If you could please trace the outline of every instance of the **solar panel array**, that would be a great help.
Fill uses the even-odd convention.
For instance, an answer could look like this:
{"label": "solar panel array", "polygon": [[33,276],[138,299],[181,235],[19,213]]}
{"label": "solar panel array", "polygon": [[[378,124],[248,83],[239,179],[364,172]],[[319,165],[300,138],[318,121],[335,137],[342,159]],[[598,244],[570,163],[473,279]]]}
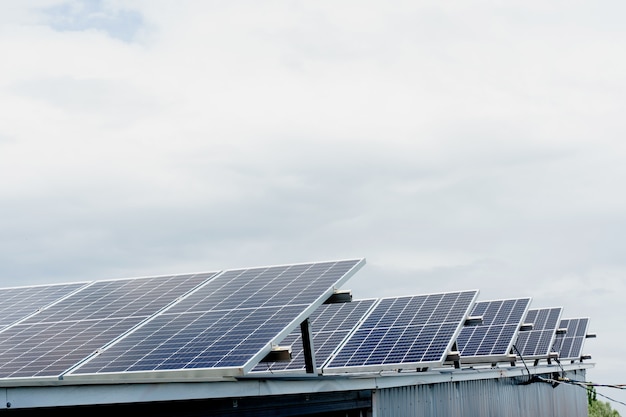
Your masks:
{"label": "solar panel array", "polygon": [[462,360],[466,361],[489,360],[499,357],[504,358],[511,353],[512,345],[530,304],[530,298],[517,298],[510,299],[476,302],[470,316],[483,316],[482,324],[464,327],[458,337],[457,344]]}
{"label": "solar panel array", "polygon": [[[377,300],[373,299],[357,300],[351,302],[327,304],[323,305],[316,310],[310,318],[313,335],[313,345],[317,367],[321,368],[350,333],[369,311]],[[299,327],[286,337],[280,344],[284,346],[290,346],[292,350],[292,361],[260,363],[253,371],[259,372],[268,371],[272,372],[287,371],[305,371],[305,361],[303,343]]]}
{"label": "solar panel array", "polygon": [[[48,380],[82,381],[153,380],[238,376],[288,372],[306,372],[300,325],[304,319],[310,319],[317,370],[325,374],[417,370],[446,366],[446,360],[456,342],[462,361],[477,363],[510,356],[513,345],[523,358],[544,358],[553,348],[563,360],[580,358],[589,318],[560,320],[561,308],[529,309],[530,297],[477,302],[478,290],[458,291],[323,304],[326,300],[364,264],[364,259],[345,260],[235,269],[201,273],[0,289],[0,384],[8,385],[16,379],[39,384]],[[259,363],[277,345],[291,345],[292,359],[285,362]],[[463,326],[469,316],[483,316],[482,325]],[[568,328],[568,333],[555,339],[557,324]],[[534,324],[533,331],[519,331],[521,322]]]}
{"label": "solar panel array", "polygon": [[562,307],[553,307],[551,308],[546,308],[530,309],[524,321],[533,324],[532,330],[520,331],[515,345],[518,355],[525,359],[538,359],[548,357],[555,338],[557,326],[560,322],[561,315],[562,311]]}
{"label": "solar panel array", "polygon": [[14,325],[6,328],[0,334],[0,378],[18,378],[58,376],[64,372],[170,303],[212,275],[206,274],[120,280],[112,280],[96,282],[69,296]]}
{"label": "solar panel array", "polygon": [[439,365],[443,363],[477,296],[477,290],[381,299],[368,316],[324,368],[325,372],[334,372],[365,371],[369,369],[403,369]]}
{"label": "solar panel array", "polygon": [[573,318],[561,320],[559,327],[567,330],[564,335],[557,334],[555,340],[554,345],[552,350],[558,353],[558,358],[561,360],[579,360],[582,356],[582,350],[585,338],[586,338],[589,324],[589,318],[585,317],[586,318]]}
{"label": "solar panel array", "polygon": [[303,264],[272,267],[230,270],[224,272],[171,308],[155,317],[71,373],[80,374],[196,369],[219,369],[232,368],[250,370],[271,348],[270,343],[287,335],[331,295],[334,287],[346,279],[351,271],[360,264],[359,260]]}

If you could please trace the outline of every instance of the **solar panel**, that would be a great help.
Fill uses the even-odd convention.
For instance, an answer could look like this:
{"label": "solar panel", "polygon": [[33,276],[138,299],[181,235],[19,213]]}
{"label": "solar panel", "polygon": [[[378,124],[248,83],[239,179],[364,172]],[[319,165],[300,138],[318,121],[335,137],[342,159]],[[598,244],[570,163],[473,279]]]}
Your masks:
{"label": "solar panel", "polygon": [[205,376],[242,375],[249,371],[271,350],[272,344],[284,338],[331,295],[334,287],[344,282],[363,264],[364,260],[349,260],[230,270],[225,271],[172,307],[158,315],[71,372],[68,376],[74,375],[100,373],[134,373],[139,376],[152,377],[156,371],[202,369]]}
{"label": "solar panel", "polygon": [[0,290],[0,330],[37,312],[82,287],[86,283],[69,283],[67,284],[45,285],[26,287],[5,288]]}
{"label": "solar panel", "polygon": [[568,329],[564,335],[557,334],[555,340],[552,350],[558,353],[558,358],[561,360],[576,360],[581,359],[583,344],[587,334],[589,322],[589,318],[585,317],[586,318],[573,318],[561,320],[559,327]]}
{"label": "solar panel", "polygon": [[390,298],[382,298],[362,323],[324,368],[324,373],[338,373],[354,371],[373,371],[391,369],[406,369],[427,367],[431,365],[442,365],[478,294],[477,290]]}
{"label": "solar panel", "polygon": [[[318,370],[329,359],[332,354],[372,307],[377,300],[372,298],[367,300],[356,300],[349,302],[341,303],[325,304],[316,309],[310,318],[313,337],[313,344]],[[278,344],[282,346],[291,346],[292,361],[261,363],[254,368],[254,372],[305,371],[305,360],[301,334],[301,330],[297,328]]]}
{"label": "solar panel", "polygon": [[524,322],[533,324],[532,330],[520,331],[515,345],[518,355],[525,359],[536,359],[547,358],[550,352],[556,334],[557,324],[559,324],[562,311],[561,307],[530,309],[528,312]]}
{"label": "solar panel", "polygon": [[85,287],[46,309],[4,330],[0,338],[0,378],[22,378],[58,376],[148,317],[172,302],[213,275],[215,273],[100,281]]}
{"label": "solar panel", "polygon": [[528,309],[530,302],[530,298],[508,299],[476,302],[470,316],[482,316],[483,320],[481,325],[472,325],[463,327],[457,339],[457,346],[463,362],[475,362],[507,359],[511,353],[512,345]]}

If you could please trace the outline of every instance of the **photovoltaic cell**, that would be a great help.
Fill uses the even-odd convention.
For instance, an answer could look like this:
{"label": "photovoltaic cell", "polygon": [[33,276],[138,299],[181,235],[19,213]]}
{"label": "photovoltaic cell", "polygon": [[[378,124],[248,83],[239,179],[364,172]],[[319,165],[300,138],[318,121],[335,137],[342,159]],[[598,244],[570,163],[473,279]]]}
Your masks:
{"label": "photovoltaic cell", "polygon": [[[341,303],[325,304],[316,309],[310,318],[313,337],[313,345],[315,353],[316,365],[320,369],[332,354],[372,307],[377,300],[369,299],[367,300],[356,300],[349,302]],[[278,344],[282,346],[292,346],[292,361],[282,362],[260,363],[253,371],[277,372],[282,371],[302,371],[306,368],[300,328],[298,327]]]}
{"label": "photovoltaic cell", "polygon": [[558,353],[559,360],[579,360],[582,356],[582,350],[585,338],[586,338],[589,324],[589,318],[571,318],[561,320],[559,328],[566,328],[567,332],[563,335],[556,335],[554,345],[552,350]]}
{"label": "photovoltaic cell", "polygon": [[214,273],[101,281],[88,286],[32,316],[4,330],[0,335],[0,378],[21,378],[51,376],[58,376],[148,317],[169,304],[204,281],[210,278]]}
{"label": "photovoltaic cell", "polygon": [[184,313],[210,311],[231,310],[242,308],[254,308],[281,307],[285,305],[309,305],[334,286],[361,262],[360,260],[336,261],[228,270],[216,277],[210,285],[196,292],[180,302],[168,311],[168,313]]}
{"label": "photovoltaic cell", "polygon": [[509,355],[522,321],[526,314],[530,303],[530,298],[509,299],[476,302],[470,316],[483,316],[482,324],[463,327],[457,339],[457,346],[461,356],[461,360],[487,360],[494,357],[505,357]]}
{"label": "photovoltaic cell", "polygon": [[206,280],[214,276],[216,272],[143,278],[97,281],[82,290],[63,302],[58,303],[26,321],[27,322],[45,322],[120,318],[125,317],[145,317],[150,316],[182,295]]}
{"label": "photovoltaic cell", "polygon": [[537,359],[546,358],[549,354],[555,338],[557,326],[559,324],[562,311],[561,307],[530,309],[528,312],[524,322],[533,324],[533,330],[520,331],[515,345],[517,349],[516,353],[524,359]]}
{"label": "photovoltaic cell", "polygon": [[45,285],[26,287],[5,288],[0,290],[0,330],[39,311],[85,285],[85,283],[69,283],[67,284]]}
{"label": "photovoltaic cell", "polygon": [[348,372],[354,370],[377,370],[422,367],[443,363],[475,300],[478,290],[466,291],[381,299],[361,324],[324,368],[324,372],[333,373]]}
{"label": "photovoltaic cell", "polygon": [[245,269],[227,270],[169,309],[156,316],[70,373],[81,374],[192,369],[219,370],[216,374],[224,374],[224,368],[236,368],[235,374],[248,371],[271,350],[271,344],[287,335],[332,293],[333,288],[349,278],[354,270],[362,265],[363,260],[352,260],[325,262]]}

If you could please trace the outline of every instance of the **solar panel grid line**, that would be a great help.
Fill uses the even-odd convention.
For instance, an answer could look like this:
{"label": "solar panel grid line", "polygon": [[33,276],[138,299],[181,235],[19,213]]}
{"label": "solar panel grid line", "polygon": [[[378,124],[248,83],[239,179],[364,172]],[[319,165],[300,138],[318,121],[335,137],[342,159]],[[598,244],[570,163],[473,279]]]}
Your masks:
{"label": "solar panel grid line", "polygon": [[[307,266],[305,265],[298,265],[302,272],[298,274],[301,279],[306,279],[307,281],[312,277],[307,277],[306,274],[312,271],[316,274],[322,277],[328,271],[335,270],[338,274],[347,275],[351,270],[353,271],[358,268],[363,264],[364,260],[362,260],[355,264],[353,260],[348,261],[337,261],[320,263],[312,265],[312,268],[302,268]],[[317,302],[318,306],[330,295],[328,291],[326,291],[324,296],[319,296]],[[284,331],[276,337],[276,340],[280,339],[286,336],[288,333]],[[300,319],[296,319],[291,327],[291,328],[298,327]],[[295,299],[294,303],[298,303],[302,300]],[[300,294],[304,291],[300,288],[299,292]],[[312,303],[311,299],[307,300],[307,302]],[[314,280],[310,284],[311,285],[315,284]],[[336,280],[336,278],[332,278],[332,282]],[[301,288],[300,284],[295,287]],[[319,293],[319,288],[315,292]],[[345,267],[349,265],[349,269]],[[248,363],[252,363],[251,359]],[[260,360],[260,357],[256,361]]]}
{"label": "solar panel grid line", "polygon": [[[316,352],[316,358],[323,358],[317,365],[320,372],[326,364],[340,348],[343,343],[356,329],[359,325],[365,322],[366,318],[371,312],[379,300],[375,299],[366,299],[352,302],[359,303],[350,313],[345,315],[345,317],[337,327],[345,330],[341,332],[337,331],[333,336],[338,335],[337,340],[334,344],[329,340],[329,344],[328,348],[320,349],[319,356]],[[348,304],[344,305],[343,309],[347,308]],[[315,321],[313,325],[315,327]]]}
{"label": "solar panel grid line", "polygon": [[41,311],[61,301],[70,296],[74,293],[81,290],[89,282],[77,282],[75,283],[31,286],[29,287],[15,287],[0,289],[0,297],[3,301],[0,305],[0,332],[4,329],[12,325],[17,324],[37,314]]}
{"label": "solar panel grid line", "polygon": [[562,335],[556,335],[552,349],[552,351],[557,353],[559,360],[579,360],[582,356],[582,349],[587,332],[589,323],[589,317],[580,317],[578,318],[573,318],[561,319],[559,327],[562,328],[566,328],[567,332]]}
{"label": "solar panel grid line", "polygon": [[[139,322],[134,326],[129,329],[125,332],[101,347],[101,348],[94,352],[94,354],[77,363],[71,368],[67,369],[64,374],[71,372],[72,370],[81,366],[99,353],[99,351],[104,350],[114,345],[118,342],[142,327],[146,322],[147,324],[148,319]],[[164,310],[168,309],[166,307]]]}
{"label": "solar panel grid line", "polygon": [[[163,307],[163,299],[168,299],[173,302],[175,297],[179,297],[181,286],[187,283],[185,292],[214,276],[215,272],[200,273],[106,280],[94,282],[84,288],[74,296],[71,303],[59,304],[37,317],[39,320],[60,321],[69,321],[74,319],[107,318],[135,316],[150,316]],[[176,296],[170,296],[173,291],[177,291]]]}
{"label": "solar panel grid line", "polygon": [[374,371],[419,368],[425,365],[434,366],[441,365],[448,353],[478,294],[478,290],[430,294],[426,295],[382,298],[363,322],[324,367],[325,373],[340,373],[352,371]]}
{"label": "solar panel grid line", "polygon": [[[313,266],[304,273],[299,276],[295,282],[306,285],[297,285],[293,286],[296,290],[295,295],[290,304],[300,304],[304,305],[308,304],[317,303],[325,301],[325,297],[329,297],[329,292],[325,291],[314,300],[308,294],[315,294],[319,293],[321,288],[316,288],[320,285],[317,280],[310,279],[319,274],[324,279],[319,281],[320,282],[336,282],[339,277],[345,275],[361,266],[362,262],[355,266],[354,260],[340,261],[320,263],[313,264]],[[280,295],[283,291],[288,292],[288,290],[284,289],[276,295]],[[334,284],[331,291],[337,288]]]}
{"label": "solar panel grid line", "polygon": [[[146,375],[152,377],[155,371],[166,370],[182,371],[186,369],[197,369],[207,376],[220,376],[243,375],[253,368],[271,349],[276,341],[285,337],[307,316],[327,298],[332,294],[333,289],[352,276],[364,263],[364,259],[348,260],[313,263],[241,270],[228,270],[219,274],[209,283],[158,316],[173,316],[180,327],[190,320],[203,322],[203,328],[197,330],[194,338],[186,339],[185,343],[169,338],[155,318],[79,367],[66,376],[78,378],[100,377],[104,374],[115,374],[121,372],[131,372],[138,378]],[[297,298],[303,288],[309,288],[312,293],[297,299],[296,304],[285,303],[284,299],[280,301],[258,303],[256,296],[261,293],[266,300],[287,294],[294,294]],[[136,342],[133,338],[135,334],[141,335],[153,330],[155,337],[144,337]],[[211,345],[210,351],[205,347],[213,341],[219,341]],[[241,308],[244,301],[248,303],[245,309]],[[221,326],[214,325],[219,317]],[[137,352],[150,352],[147,356]],[[119,364],[125,364],[126,368],[122,369]],[[234,291],[236,296],[228,295]]]}
{"label": "solar panel grid line", "polygon": [[470,363],[492,363],[502,361],[509,361],[514,340],[522,321],[525,316],[531,300],[528,296],[520,298],[489,300],[476,302],[470,316],[480,316],[484,319],[480,324],[464,326],[457,339],[457,343],[461,356],[461,362]]}
{"label": "solar panel grid line", "polygon": [[[263,276],[268,273],[268,268],[255,268],[248,270],[243,270],[225,271],[216,278],[216,284],[222,280],[223,284],[219,284],[219,288],[211,293],[209,300],[203,299],[198,300],[195,304],[186,311],[195,311],[195,307],[199,307],[202,304],[206,305],[198,310],[202,310],[230,310],[238,308],[244,303],[264,288],[269,287],[269,282],[264,283],[261,281]],[[234,306],[228,302],[238,295],[241,298]],[[238,282],[237,292],[232,292],[233,282]],[[212,300],[218,301],[216,303],[206,302]],[[273,278],[275,279],[282,274],[278,274]]]}
{"label": "solar panel grid line", "polygon": [[[11,334],[6,334],[2,342],[2,346],[13,344],[13,348],[7,350],[3,349],[0,358],[2,374],[4,378],[47,376],[59,376],[65,370],[68,363],[72,364],[86,356],[86,351],[90,353],[97,348],[98,344],[108,337],[109,333],[92,330],[103,320],[92,320],[90,321],[73,321],[69,323],[39,323],[27,326],[16,326],[12,328]],[[117,321],[114,325],[119,326],[121,322]],[[15,337],[18,343],[12,343]]]}
{"label": "solar panel grid line", "polygon": [[[161,306],[167,305],[177,294],[183,294],[207,278],[205,275],[187,275],[147,278],[140,278],[141,284],[150,283],[149,288],[135,283],[137,288],[134,292],[136,296],[131,301],[118,292],[108,291],[107,286],[113,281],[119,286],[129,288],[129,283],[132,279],[108,280],[100,285],[96,282],[92,282],[55,304],[6,331],[0,341],[0,379],[48,377],[60,378],[63,374],[136,325],[147,318],[145,311],[138,315],[134,311],[140,301],[143,307],[148,296],[159,300]],[[108,306],[123,304],[127,310],[125,315],[114,314],[120,308]],[[93,311],[80,317],[77,313],[83,311],[86,305],[93,305]],[[163,294],[154,294],[151,288],[161,288]],[[148,310],[156,310],[159,306],[153,302]],[[172,286],[177,288],[177,293],[172,293]],[[65,318],[62,313],[69,313]]]}
{"label": "solar panel grid line", "polygon": [[519,332],[515,346],[517,349],[517,356],[526,359],[544,359],[548,358],[553,346],[556,335],[557,324],[559,324],[562,311],[562,307],[550,307],[546,308],[539,308],[529,309],[524,322],[533,324],[533,329]]}
{"label": "solar panel grid line", "polygon": [[[383,333],[382,333],[378,340],[374,340],[374,344],[370,355],[367,360],[373,355],[374,355],[377,349],[381,344],[386,345],[390,344],[389,335],[389,330],[393,329],[393,325],[398,321],[401,316],[402,312],[406,310],[408,303],[404,303],[396,306],[398,300],[396,298],[390,307],[387,311],[390,313],[385,316],[381,316],[381,320],[377,323],[381,326],[376,326],[382,329],[388,329]],[[380,325],[384,317],[389,317],[389,323],[384,323]],[[399,340],[399,336],[394,342],[395,344]]]}
{"label": "solar panel grid line", "polygon": [[[286,289],[284,285],[285,278],[299,278],[298,282],[303,281],[305,285],[292,286],[301,294],[317,283],[311,279],[319,269],[334,270],[341,264],[350,264],[344,273],[357,269],[364,263],[364,259],[356,264],[354,259],[347,261],[334,261],[322,262],[318,265],[312,264],[300,264],[259,267],[244,269],[233,269],[224,271],[213,279],[211,286],[217,286],[210,294],[191,296],[171,311],[176,313],[196,311],[215,310],[221,310],[225,311],[240,308],[244,305],[249,308],[264,306],[281,306],[285,304],[284,300],[288,299],[290,304],[309,304],[311,300],[300,301],[283,297],[287,292],[295,289]],[[272,276],[271,280],[266,282],[263,277]],[[233,288],[237,288],[237,292],[233,292]]]}
{"label": "solar panel grid line", "polygon": [[[208,339],[206,331],[219,326],[224,317],[218,316],[214,311],[215,320],[208,320],[207,325],[202,320],[211,314],[204,313],[189,313],[195,315],[195,318],[181,326],[175,325],[171,325],[171,330],[168,330],[168,324],[174,323],[180,316],[166,313],[161,315],[156,319],[165,324],[161,324],[157,327],[153,327],[145,333],[143,327],[138,327],[136,331],[124,338],[125,343],[132,342],[131,346],[139,346],[142,341],[150,340],[159,332],[159,337],[163,342],[150,351],[142,352],[134,355],[135,361],[128,361],[128,367],[124,368],[117,367],[117,371],[132,371],[134,366],[141,361],[151,362],[156,367],[160,366],[164,361],[173,357],[178,353],[193,354],[193,357],[202,352],[195,353],[188,347],[192,341],[197,341],[201,338],[207,339],[207,343],[214,340],[213,336]],[[171,345],[166,349],[160,349],[160,347],[168,342]],[[110,348],[116,346],[113,343]],[[212,347],[208,343],[207,348]],[[129,348],[125,347],[122,349],[126,350]],[[204,335],[201,330],[205,331]],[[220,333],[221,337],[225,336]]]}
{"label": "solar panel grid line", "polygon": [[[245,329],[231,328],[225,332],[220,331],[216,332],[210,331],[199,338],[190,338],[185,336],[181,337],[181,334],[188,329],[187,327],[165,339],[149,353],[137,358],[136,363],[147,360],[151,362],[155,368],[159,369],[166,366],[165,362],[178,356],[187,358],[183,361],[194,367],[194,363],[201,358],[203,353],[217,346],[225,339],[229,339],[239,341],[227,350],[221,352],[222,356],[232,359],[237,351],[241,349],[250,337],[258,333],[263,327],[264,323],[257,320],[249,320],[248,325]],[[192,346],[202,340],[204,341],[202,350]],[[165,356],[159,346],[170,345]],[[255,314],[259,310],[248,309],[249,317]],[[198,330],[192,330],[191,334],[203,333],[199,328]],[[220,329],[219,323],[208,328],[212,331],[214,327]],[[210,365],[220,365],[219,361]],[[197,319],[201,319],[204,315],[199,315]],[[148,359],[156,355],[156,359]],[[125,370],[133,371],[132,367]],[[171,340],[177,340],[172,344]]]}
{"label": "solar panel grid line", "polygon": [[[284,275],[289,275],[292,279],[294,283],[301,283],[306,285],[294,285],[293,288],[282,286],[276,289],[278,289],[271,298],[263,301],[261,306],[270,306],[277,302],[280,304],[300,304],[297,298],[297,296],[308,289],[308,288],[315,283],[306,279],[308,274],[317,272],[321,273],[322,269],[326,271],[331,268],[331,265],[325,265],[323,268],[316,265],[312,265],[307,268],[301,267],[301,271],[287,271]],[[286,300],[286,302],[280,301],[278,300]]]}
{"label": "solar panel grid line", "polygon": [[[383,308],[387,311],[393,311],[398,313],[398,309],[404,309],[405,306],[397,305],[397,298],[387,298],[379,300],[375,307],[371,309],[367,316],[372,314],[375,308]],[[360,356],[363,354],[358,354],[359,348],[371,338],[371,332],[366,337],[360,336],[355,337],[358,347],[354,349],[354,354]],[[381,315],[380,319],[370,325],[372,329],[373,329],[379,326],[383,328],[389,327],[389,323],[382,322],[385,316]],[[393,315],[390,313],[388,321],[396,321],[399,316],[398,314]],[[368,316],[362,321],[362,328],[369,328],[368,324]],[[376,346],[382,342],[382,337],[379,337]],[[367,358],[368,358],[372,355],[370,354]],[[359,329],[355,329],[356,332]]]}
{"label": "solar panel grid line", "polygon": [[[414,340],[411,336],[408,339],[413,347],[420,336],[430,331],[436,332],[428,344],[427,351],[431,350],[435,344],[440,344],[441,342],[437,340],[436,336],[443,328],[444,324],[448,322],[448,318],[447,318],[451,311],[450,306],[446,306],[443,297],[438,300],[439,302],[428,319],[427,323],[431,321],[433,317],[438,317],[442,315],[442,311],[441,308],[446,308],[445,318],[441,320],[442,323],[441,328],[439,325],[430,327],[426,323]],[[405,361],[410,355],[410,346],[407,351],[402,355],[396,355],[401,361]],[[409,334],[412,329],[406,328],[402,333],[403,336]]]}
{"label": "solar panel grid line", "polygon": [[[333,332],[333,340],[326,341],[328,347],[324,346],[319,348],[319,352],[316,352],[317,366],[319,372],[322,372],[323,368],[332,358],[345,342],[356,330],[359,326],[365,322],[368,316],[380,301],[379,299],[369,298],[371,299],[356,300],[352,302],[359,304],[348,314],[346,314],[344,319],[337,327],[343,328],[347,325],[346,330],[342,332]],[[343,309],[352,304],[345,303]],[[316,323],[315,321],[312,326],[315,330]],[[316,346],[314,340],[314,346]]]}
{"label": "solar panel grid line", "polygon": [[[269,325],[269,321],[280,315],[283,313],[283,309],[279,309],[265,321],[258,321],[251,323],[250,328],[253,332],[245,331],[238,333],[238,338],[240,342],[234,345],[224,356],[217,364],[226,364],[236,353],[241,351],[242,347],[246,346],[250,338],[254,336],[258,336],[264,328],[264,326]],[[271,348],[271,341],[274,337],[274,333],[268,332],[266,339],[270,348]],[[284,309],[287,309],[292,306],[285,306]],[[230,364],[226,365],[230,366]]]}

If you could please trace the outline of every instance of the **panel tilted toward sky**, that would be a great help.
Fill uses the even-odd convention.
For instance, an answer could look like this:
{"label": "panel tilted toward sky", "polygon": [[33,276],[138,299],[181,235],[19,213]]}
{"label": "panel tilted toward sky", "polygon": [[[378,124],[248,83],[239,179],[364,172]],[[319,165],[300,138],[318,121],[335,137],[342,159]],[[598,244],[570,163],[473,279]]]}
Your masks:
{"label": "panel tilted toward sky", "polygon": [[93,353],[151,316],[214,274],[204,274],[103,281],[95,282],[23,320],[4,329],[0,341],[0,378],[23,378],[45,376],[59,376]]}
{"label": "panel tilted toward sky", "polygon": [[402,369],[422,367],[430,365],[441,365],[445,359],[478,294],[476,291],[454,292],[383,299],[356,330],[325,368],[331,372],[359,371],[385,369]]}
{"label": "panel tilted toward sky", "polygon": [[[311,317],[311,323],[314,335],[313,340],[313,345],[315,349],[315,356],[318,367],[322,367],[330,358],[333,353],[343,342],[363,318],[371,309],[377,300],[372,299],[341,303],[325,304],[318,308]],[[259,364],[254,370],[271,372],[286,371],[305,371],[304,351],[302,343],[301,330],[297,329],[281,342],[281,345],[292,346],[292,360],[287,361],[264,363]]]}
{"label": "panel tilted toward sky", "polygon": [[231,368],[244,369],[255,357],[259,360],[268,352],[263,350],[278,340],[288,327],[289,332],[311,313],[331,295],[334,287],[344,281],[348,273],[359,264],[358,260],[230,270],[220,274],[189,296],[127,336],[72,373],[152,371],[178,369],[218,369]]}
{"label": "panel tilted toward sky", "polygon": [[532,329],[530,330],[519,332],[517,340],[515,344],[516,351],[521,358],[533,359],[546,357],[550,352],[556,336],[556,331],[559,324],[562,312],[562,307],[553,307],[551,308],[546,308],[530,309],[526,316],[525,322],[532,324]]}
{"label": "panel tilted toward sky", "polygon": [[560,360],[578,360],[583,354],[583,344],[588,335],[589,318],[571,318],[567,319],[562,319],[558,328],[567,329],[564,334],[558,334],[557,333],[552,350],[557,353]]}
{"label": "panel tilted toward sky", "polygon": [[486,360],[490,357],[506,357],[511,353],[512,345],[530,304],[530,297],[513,299],[486,301],[477,302],[472,311],[471,316],[482,318],[482,323],[474,326],[464,326],[457,340],[459,352],[466,361]]}
{"label": "panel tilted toward sky", "polygon": [[[365,259],[348,259],[175,275],[95,281],[71,284],[0,289],[0,311],[5,312],[0,322],[0,382],[4,386],[49,383],[91,383],[120,379],[128,382],[172,379],[252,377],[306,372],[305,353],[300,324],[308,318],[311,324],[313,356],[316,374],[347,374],[357,372],[412,371],[449,366],[447,359],[454,349],[460,350],[461,360],[488,364],[512,355],[512,344],[522,323],[531,320],[536,327],[531,332],[519,332],[517,343],[523,357],[547,359],[554,340],[561,308],[528,310],[530,297],[478,302],[478,289],[362,300],[345,298],[330,302],[335,292],[365,264]],[[580,359],[589,321],[585,318],[564,320],[560,325],[570,332],[553,345],[566,359]],[[264,358],[278,345],[291,347],[291,360],[265,363]],[[473,327],[467,323],[470,316],[481,316],[482,323]]]}

